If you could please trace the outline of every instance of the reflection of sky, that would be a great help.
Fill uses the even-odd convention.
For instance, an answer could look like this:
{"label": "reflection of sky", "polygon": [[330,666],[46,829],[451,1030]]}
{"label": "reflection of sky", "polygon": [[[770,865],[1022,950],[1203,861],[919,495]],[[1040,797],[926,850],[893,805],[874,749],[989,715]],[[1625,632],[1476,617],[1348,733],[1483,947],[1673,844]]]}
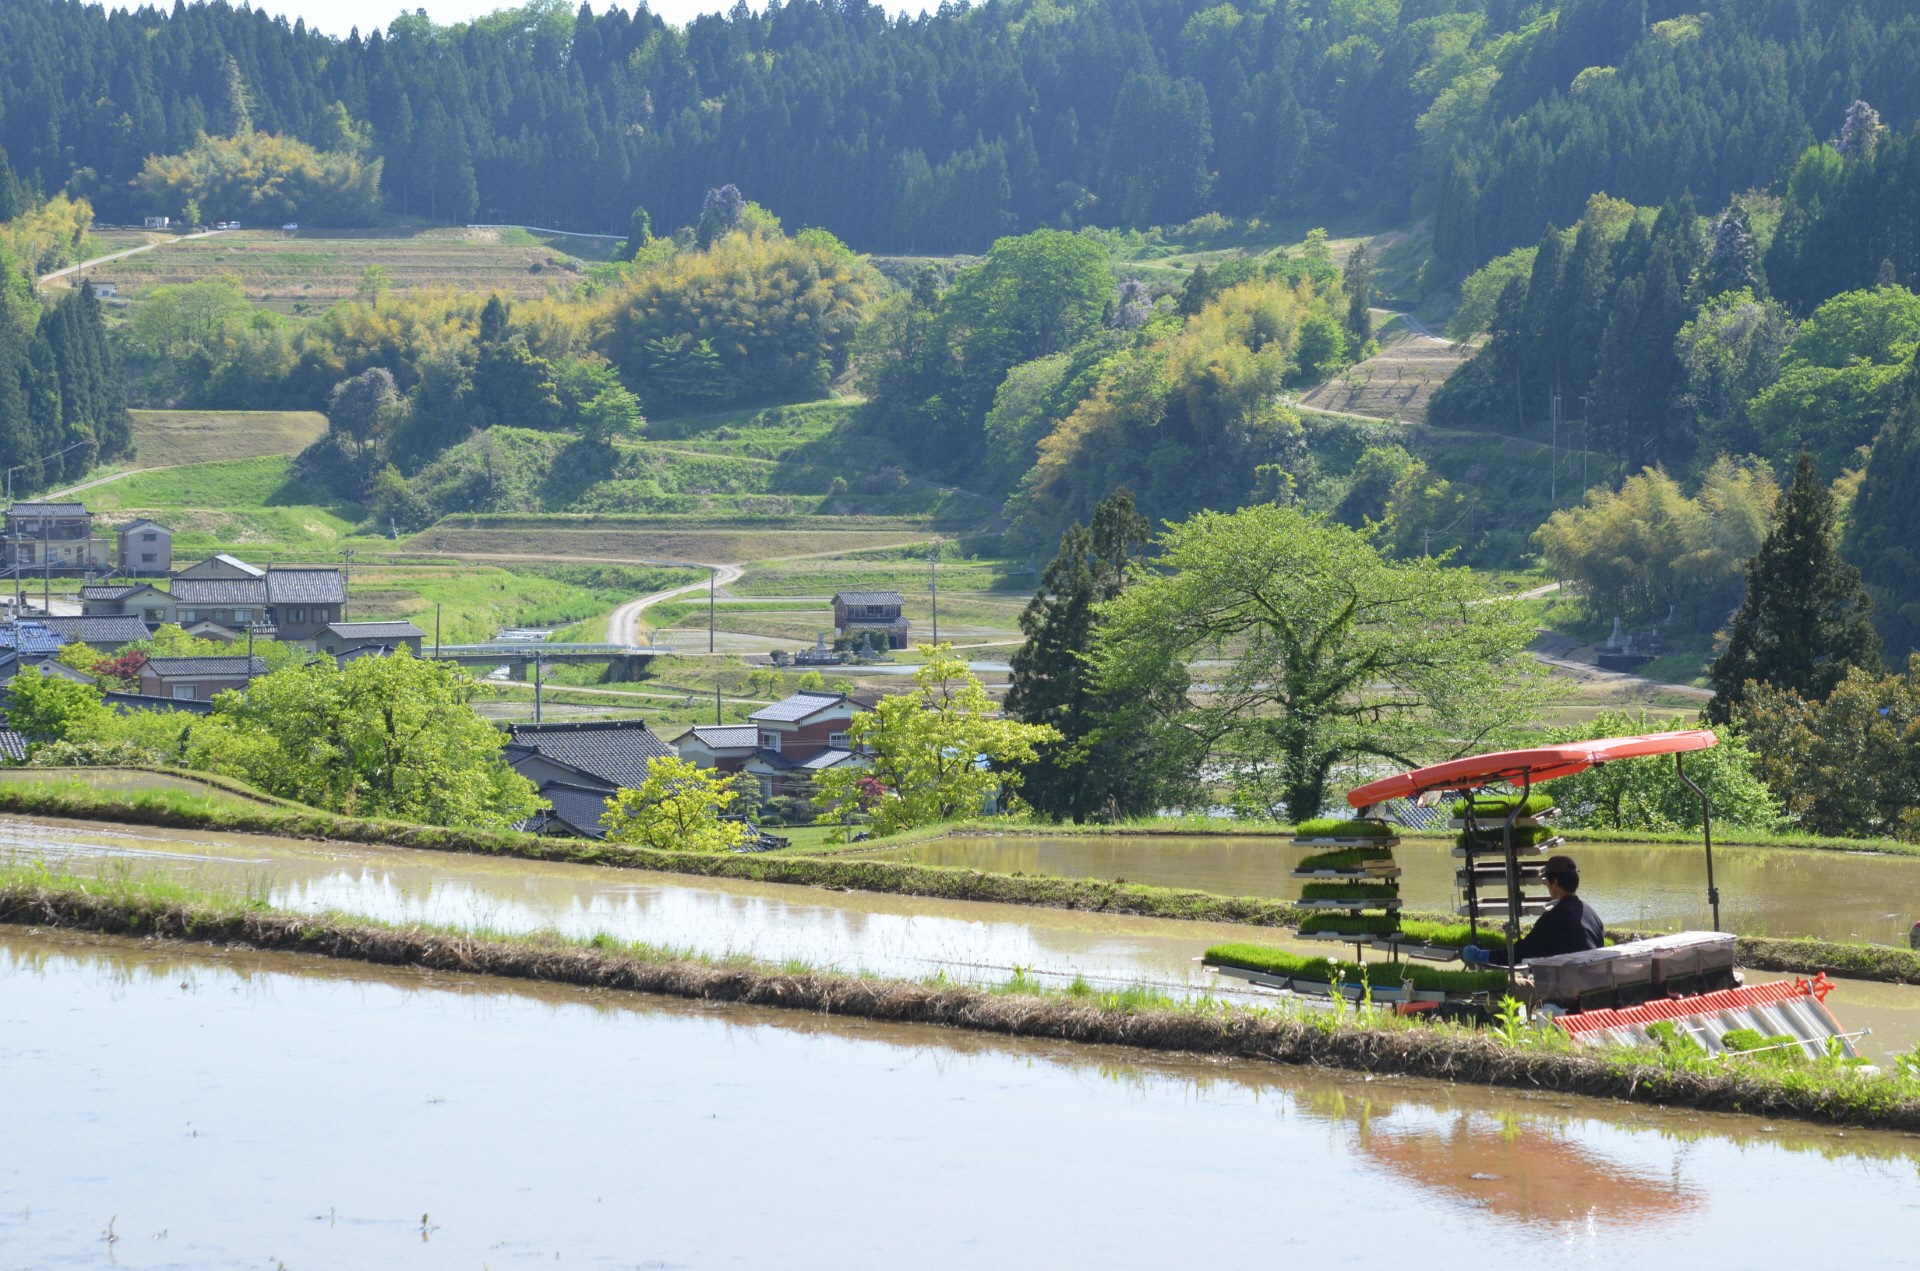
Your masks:
{"label": "reflection of sky", "polygon": [[1194,960],[1218,931],[1097,915],[797,888],[711,885],[628,871],[441,853],[212,836],[170,838],[165,830],[129,835],[24,821],[0,822],[0,849],[15,859],[40,859],[73,873],[160,872],[186,883],[265,896],[274,906],[304,912],[334,910],[395,923],[425,923],[516,934],[547,930],[578,939],[597,935],[712,956],[744,956],[777,963],[797,960],[822,969],[875,972],[918,979],[944,969],[952,978],[976,982],[1002,982],[1018,967],[1043,982],[1060,984],[1080,975],[1099,988],[1148,983],[1174,991],[1245,997],[1248,991],[1203,971]]}
{"label": "reflection of sky", "polygon": [[1524,1266],[1892,1266],[1906,1256],[1920,1207],[1913,1138],[1803,1126],[1257,1064],[1210,1064],[959,1032],[440,976],[287,957],[0,933],[0,1071],[39,1096],[11,1107],[9,1131],[31,1150],[0,1161],[0,1249],[37,1266],[91,1246],[112,1214],[124,1265],[256,1266],[263,1248],[290,1266],[495,1266],[525,1260],[593,1265],[1231,1267],[1415,1259],[1423,1269],[1483,1271],[1490,1257]]}

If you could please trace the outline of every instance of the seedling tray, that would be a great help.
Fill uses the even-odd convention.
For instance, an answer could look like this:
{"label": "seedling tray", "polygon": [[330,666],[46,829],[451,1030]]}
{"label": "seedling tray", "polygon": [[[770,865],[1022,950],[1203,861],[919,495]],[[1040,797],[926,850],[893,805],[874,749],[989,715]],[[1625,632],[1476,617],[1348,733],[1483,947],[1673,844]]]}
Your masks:
{"label": "seedling tray", "polygon": [[[1327,982],[1294,978],[1221,963],[1213,968],[1223,975],[1240,979],[1256,985],[1309,996],[1330,998],[1336,995],[1334,986]],[[1413,1000],[1410,991],[1403,986],[1374,986],[1371,995],[1374,1002],[1395,1003]],[[1367,985],[1342,983],[1338,995],[1357,1002],[1367,995]]]}
{"label": "seedling tray", "polygon": [[[1509,902],[1504,899],[1481,899],[1476,906],[1463,903],[1455,909],[1456,914],[1463,917],[1505,917],[1509,911]],[[1554,902],[1549,899],[1523,899],[1519,910],[1524,915],[1536,915],[1545,912]]]}
{"label": "seedling tray", "polygon": [[[1455,859],[1483,859],[1505,855],[1505,845],[1496,841],[1489,843],[1486,847],[1469,849],[1456,846],[1450,850]],[[1565,842],[1564,837],[1556,836],[1535,844],[1515,846],[1515,857],[1546,855]]]}
{"label": "seedling tray", "polygon": [[1399,867],[1388,862],[1378,867],[1343,870],[1293,870],[1291,876],[1296,878],[1342,880],[1377,880],[1399,878],[1403,872]]}
{"label": "seedling tray", "polygon": [[1349,837],[1297,837],[1290,840],[1292,846],[1334,849],[1355,848],[1377,848],[1383,851],[1389,850],[1400,843],[1398,836],[1353,836]]}
{"label": "seedling tray", "polygon": [[1323,941],[1346,944],[1366,945],[1379,938],[1381,933],[1374,931],[1356,932],[1352,931],[1344,932],[1322,931],[1308,932],[1296,932],[1296,939],[1312,941]]}
{"label": "seedling tray", "polygon": [[[1560,809],[1556,808],[1535,816],[1524,816],[1516,819],[1514,823],[1516,828],[1538,828],[1546,826],[1558,817]],[[1498,833],[1505,825],[1504,817],[1478,818],[1474,824],[1477,833]],[[1469,828],[1465,818],[1451,818],[1448,824],[1450,829],[1460,831]]]}
{"label": "seedling tray", "polygon": [[1352,899],[1304,899],[1294,902],[1300,909],[1341,910],[1352,912],[1371,910],[1391,910],[1401,908],[1403,901],[1399,898]]}
{"label": "seedling tray", "polygon": [[1423,961],[1443,962],[1458,961],[1459,949],[1450,947],[1407,943],[1391,940],[1376,939],[1368,946],[1377,951]]}

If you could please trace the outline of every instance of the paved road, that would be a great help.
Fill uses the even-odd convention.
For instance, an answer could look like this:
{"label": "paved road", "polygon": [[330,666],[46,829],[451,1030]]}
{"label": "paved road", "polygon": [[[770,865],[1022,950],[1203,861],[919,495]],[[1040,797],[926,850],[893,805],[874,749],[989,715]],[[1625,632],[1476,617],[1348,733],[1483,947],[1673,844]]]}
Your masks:
{"label": "paved road", "polygon": [[119,260],[177,242],[214,236],[228,231],[208,230],[197,233],[171,237],[155,242],[109,254],[60,269],[39,278],[38,285],[44,285],[54,280],[87,268]]}
{"label": "paved road", "polygon": [[45,500],[62,498],[139,473],[162,470],[163,465],[149,468],[133,468],[84,482],[61,490],[51,492],[36,497]]}
{"label": "paved road", "polygon": [[[705,582],[695,582],[641,596],[620,606],[610,616],[608,628],[608,640],[614,643],[638,644],[646,643],[639,638],[640,619],[647,609],[657,604],[705,589],[710,585]],[[728,564],[702,566],[717,571],[710,583],[717,590],[739,579],[744,571],[740,566]]]}

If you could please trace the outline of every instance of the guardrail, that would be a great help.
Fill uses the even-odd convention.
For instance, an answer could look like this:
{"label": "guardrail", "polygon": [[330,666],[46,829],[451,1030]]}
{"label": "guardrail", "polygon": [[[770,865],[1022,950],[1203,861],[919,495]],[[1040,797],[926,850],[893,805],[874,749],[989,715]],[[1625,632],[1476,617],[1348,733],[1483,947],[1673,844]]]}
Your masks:
{"label": "guardrail", "polygon": [[479,644],[426,646],[432,650],[431,656],[448,657],[470,657],[493,656],[513,657],[582,656],[612,657],[657,655],[671,651],[662,646],[601,643],[529,642],[494,642]]}

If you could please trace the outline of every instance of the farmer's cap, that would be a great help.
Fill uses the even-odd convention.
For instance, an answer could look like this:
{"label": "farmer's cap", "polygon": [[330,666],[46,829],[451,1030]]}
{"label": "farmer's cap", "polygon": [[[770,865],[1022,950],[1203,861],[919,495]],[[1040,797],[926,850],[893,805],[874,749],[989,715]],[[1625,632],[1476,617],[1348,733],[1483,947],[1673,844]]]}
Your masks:
{"label": "farmer's cap", "polygon": [[1577,892],[1580,884],[1580,878],[1578,866],[1571,856],[1557,855],[1548,859],[1543,869],[1543,877],[1558,884],[1562,888],[1570,892]]}

